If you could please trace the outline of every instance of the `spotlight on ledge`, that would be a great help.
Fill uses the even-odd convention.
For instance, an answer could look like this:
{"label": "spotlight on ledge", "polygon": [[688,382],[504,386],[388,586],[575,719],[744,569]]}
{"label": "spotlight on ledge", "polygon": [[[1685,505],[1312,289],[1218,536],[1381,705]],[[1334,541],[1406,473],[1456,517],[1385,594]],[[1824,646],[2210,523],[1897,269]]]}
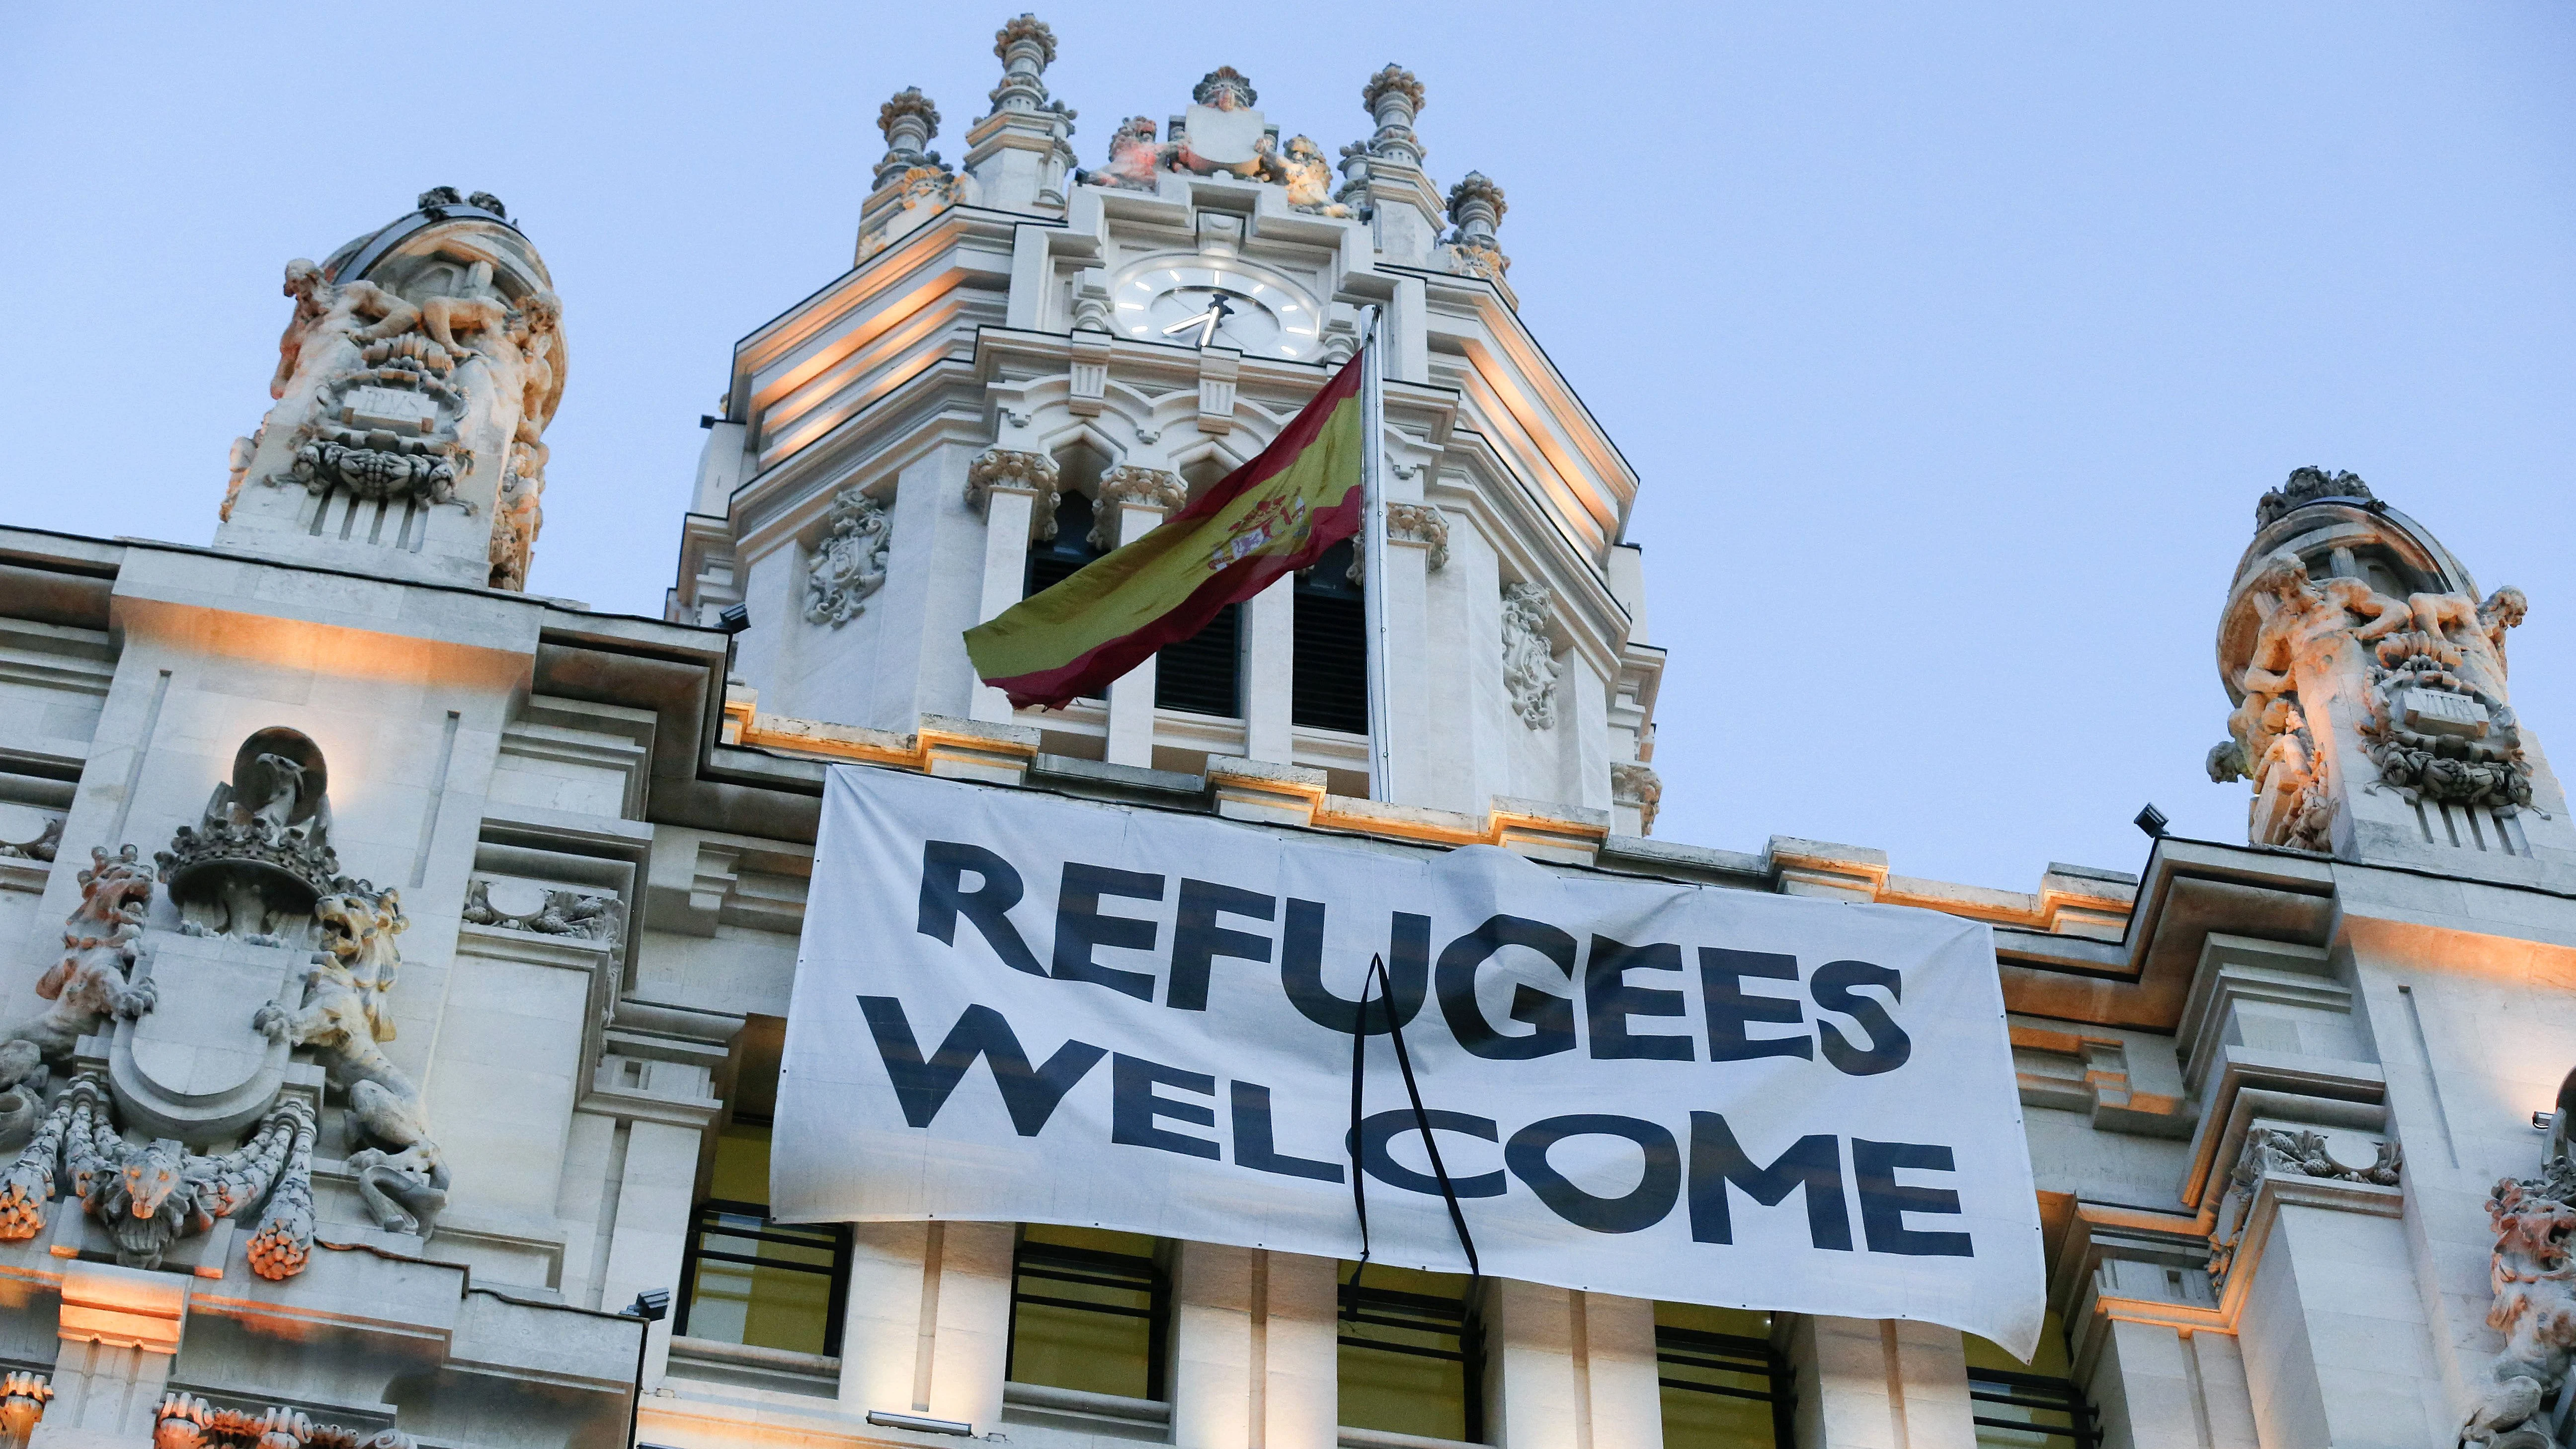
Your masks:
{"label": "spotlight on ledge", "polygon": [[719,613],[718,627],[728,634],[738,634],[748,627],[749,621],[747,603],[739,602],[728,606]]}
{"label": "spotlight on ledge", "polygon": [[671,1297],[670,1289],[658,1288],[640,1292],[632,1304],[622,1311],[621,1316],[639,1317],[647,1322],[660,1322],[667,1316]]}
{"label": "spotlight on ledge", "polygon": [[974,1431],[970,1423],[944,1420],[918,1415],[871,1409],[864,1418],[869,1425],[910,1429],[919,1432],[971,1436]]}
{"label": "spotlight on ledge", "polygon": [[2133,819],[2133,823],[2143,832],[2152,838],[2162,838],[2166,833],[2169,819],[2150,802]]}
{"label": "spotlight on ledge", "polygon": [[2548,1111],[2534,1111],[2531,1116],[2531,1124],[2534,1130],[2546,1132],[2551,1130],[2555,1124],[2555,1113]]}

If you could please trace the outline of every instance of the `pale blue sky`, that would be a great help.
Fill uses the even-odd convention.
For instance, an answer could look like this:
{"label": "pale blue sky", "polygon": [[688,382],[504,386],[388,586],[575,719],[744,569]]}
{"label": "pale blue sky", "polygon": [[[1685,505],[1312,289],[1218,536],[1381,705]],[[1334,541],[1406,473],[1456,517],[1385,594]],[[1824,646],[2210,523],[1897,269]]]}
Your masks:
{"label": "pale blue sky", "polygon": [[[1666,838],[1750,850],[1778,832],[1886,848],[1897,871],[2028,890],[2050,858],[2135,869],[2146,845],[2127,820],[2150,797],[2188,834],[2241,839],[2245,787],[2209,785],[2199,759],[2224,726],[2210,638],[2258,494],[2300,463],[2352,469],[2441,536],[2486,585],[2522,584],[2535,607],[2512,645],[2518,710],[2545,744],[2576,737],[2576,569],[2567,556],[2576,291],[2576,8],[2502,4],[1046,6],[1062,48],[1049,85],[1083,114],[1075,146],[1093,164],[1120,114],[1166,115],[1218,63],[1246,71],[1271,117],[1334,148],[1365,133],[1358,86],[1390,58],[1422,76],[1432,174],[1491,173],[1510,193],[1502,234],[1525,318],[1646,480],[1629,536],[1645,545],[1655,634],[1674,651],[1661,711]],[[950,156],[999,72],[989,48],[1001,5],[246,7],[11,6],[0,10],[0,384],[14,420],[0,518],[75,532],[207,539],[231,439],[258,421],[282,320],[279,267],[385,222],[436,183],[502,195],[547,257],[564,294],[572,355],[533,587],[621,611],[658,614],[696,454],[734,340],[846,268],[883,98],[916,83],[940,102]]]}

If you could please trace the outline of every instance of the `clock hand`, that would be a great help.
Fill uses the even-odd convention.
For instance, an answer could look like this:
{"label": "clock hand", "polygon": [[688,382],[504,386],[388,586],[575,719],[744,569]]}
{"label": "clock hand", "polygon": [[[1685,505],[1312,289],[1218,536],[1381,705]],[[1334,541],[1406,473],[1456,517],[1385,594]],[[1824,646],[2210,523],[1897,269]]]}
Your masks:
{"label": "clock hand", "polygon": [[1210,344],[1214,332],[1226,317],[1233,315],[1234,310],[1226,294],[1218,293],[1213,296],[1209,309],[1161,329],[1163,335],[1176,335],[1193,328],[1201,330],[1196,345],[1203,349]]}

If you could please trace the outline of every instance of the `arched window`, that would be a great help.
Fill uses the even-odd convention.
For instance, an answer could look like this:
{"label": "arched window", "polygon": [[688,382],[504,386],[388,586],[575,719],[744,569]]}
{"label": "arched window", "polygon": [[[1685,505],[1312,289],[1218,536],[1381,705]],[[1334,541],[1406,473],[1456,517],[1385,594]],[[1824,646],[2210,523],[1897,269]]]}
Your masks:
{"label": "arched window", "polygon": [[[1240,717],[1241,607],[1229,604],[1196,635],[1159,651],[1155,695],[1156,707],[1230,718]],[[1022,597],[1033,595],[1068,577],[1108,551],[1090,541],[1100,514],[1092,499],[1069,488],[1058,496],[1055,539],[1031,542]]]}
{"label": "arched window", "polygon": [[1351,578],[1355,541],[1347,540],[1331,548],[1314,567],[1298,576],[1294,589],[1294,644],[1292,694],[1292,724],[1364,735],[1368,729],[1365,617],[1363,587]]}

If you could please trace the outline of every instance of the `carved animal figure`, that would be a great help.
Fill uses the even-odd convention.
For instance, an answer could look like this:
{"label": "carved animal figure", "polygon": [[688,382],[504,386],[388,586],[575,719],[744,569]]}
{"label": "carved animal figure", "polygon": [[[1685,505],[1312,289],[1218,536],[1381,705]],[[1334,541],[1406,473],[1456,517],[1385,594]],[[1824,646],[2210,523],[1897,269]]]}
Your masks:
{"label": "carved animal figure", "polygon": [[416,1106],[375,1081],[360,1081],[352,1086],[349,1119],[352,1138],[387,1144],[350,1153],[346,1160],[360,1194],[382,1229],[428,1234],[445,1203],[451,1175],[436,1144],[428,1138]]}
{"label": "carved animal figure", "polygon": [[264,825],[273,833],[282,834],[292,819],[304,790],[307,773],[305,766],[290,758],[274,753],[261,753],[253,760],[258,771],[251,784],[258,792],[258,804],[243,803],[248,820]]}
{"label": "carved animal figure", "polygon": [[1087,184],[1152,192],[1157,186],[1156,172],[1166,161],[1168,148],[1158,145],[1156,125],[1149,117],[1135,116],[1122,121],[1109,144],[1109,161],[1103,169],[1086,173],[1084,179]]}
{"label": "carved animal figure", "polygon": [[1346,217],[1352,214],[1349,207],[1332,199],[1333,178],[1331,166],[1317,145],[1308,137],[1299,134],[1287,143],[1283,164],[1289,204],[1295,210],[1328,217]]}
{"label": "carved animal figure", "polygon": [[2499,1180],[2487,1205],[2496,1237],[2491,1262],[2493,1301],[2486,1321],[2507,1339],[2490,1370],[2490,1386],[2462,1426],[2459,1442],[2497,1449],[2554,1449],[2555,1442],[2540,1419],[2540,1409],[2565,1379],[2576,1340],[2576,1287],[2571,1287],[2570,1233],[2576,1233],[2576,1169],[2561,1157],[2550,1163],[2544,1178]]}
{"label": "carved animal figure", "polygon": [[83,899],[65,923],[63,958],[38,979],[35,992],[53,1005],[38,1017],[10,1026],[0,1039],[33,1042],[46,1062],[66,1061],[81,1037],[95,1033],[115,1017],[135,1018],[150,1010],[155,997],[149,983],[131,984],[128,979],[154,883],[151,869],[138,863],[136,848],[128,844],[112,859],[103,848],[92,847],[93,866],[78,873]]}

